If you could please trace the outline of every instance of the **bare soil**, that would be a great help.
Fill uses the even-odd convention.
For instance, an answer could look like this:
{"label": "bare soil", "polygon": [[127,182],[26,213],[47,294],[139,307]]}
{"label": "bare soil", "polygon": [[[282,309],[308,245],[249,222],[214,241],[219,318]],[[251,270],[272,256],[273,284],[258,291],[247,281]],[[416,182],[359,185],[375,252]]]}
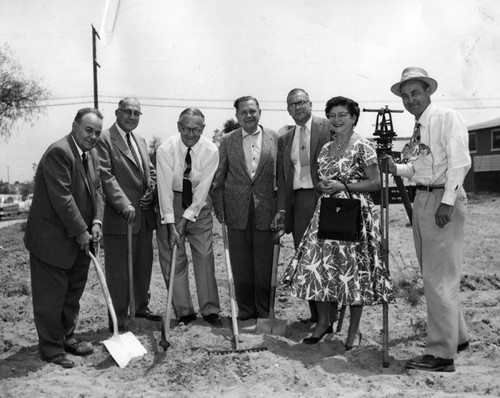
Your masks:
{"label": "bare soil", "polygon": [[[73,369],[66,369],[40,361],[37,352],[37,337],[33,319],[28,255],[22,243],[23,232],[21,224],[8,226],[0,230],[0,396],[6,397],[307,397],[459,397],[500,396],[500,292],[499,196],[492,194],[470,195],[465,240],[465,260],[463,265],[462,304],[471,334],[471,347],[457,357],[455,373],[432,373],[403,369],[406,360],[422,353],[425,344],[426,316],[425,300],[422,295],[422,283],[414,253],[411,229],[402,205],[390,205],[390,266],[397,292],[397,302],[389,307],[390,344],[389,367],[382,367],[382,307],[365,307],[361,325],[363,337],[360,346],[347,353],[344,348],[348,317],[341,332],[328,337],[318,345],[308,346],[300,343],[310,332],[309,326],[298,321],[309,314],[305,301],[292,298],[280,287],[277,293],[277,317],[288,321],[285,336],[256,335],[252,324],[240,323],[241,344],[243,348],[267,348],[268,351],[218,355],[209,354],[210,350],[232,350],[229,300],[220,227],[215,224],[215,243],[217,278],[224,321],[221,327],[213,328],[201,318],[187,326],[179,326],[173,319],[169,339],[172,345],[166,352],[159,346],[161,325],[144,320],[133,321],[130,325],[133,333],[147,350],[147,354],[130,362],[124,370],[118,367],[101,342],[109,338],[105,302],[94,269],[90,269],[87,286],[81,301],[81,311],[77,332],[81,338],[94,344],[94,353],[86,358],[72,357],[77,364]],[[151,307],[156,312],[163,312],[166,300],[166,289],[156,255],[151,289]],[[280,265],[286,266],[293,255],[293,244],[290,236],[285,236],[282,241]],[[191,291],[196,304],[193,279]]]}

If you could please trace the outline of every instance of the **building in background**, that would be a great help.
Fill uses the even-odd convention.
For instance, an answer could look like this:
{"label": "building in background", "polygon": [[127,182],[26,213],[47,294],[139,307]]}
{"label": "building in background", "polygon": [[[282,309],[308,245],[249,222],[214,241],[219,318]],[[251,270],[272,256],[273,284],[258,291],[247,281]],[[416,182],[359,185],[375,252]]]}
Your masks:
{"label": "building in background", "polygon": [[477,124],[468,127],[469,135],[469,148],[472,161],[472,166],[464,181],[464,187],[467,192],[500,192],[500,117],[492,120]]}

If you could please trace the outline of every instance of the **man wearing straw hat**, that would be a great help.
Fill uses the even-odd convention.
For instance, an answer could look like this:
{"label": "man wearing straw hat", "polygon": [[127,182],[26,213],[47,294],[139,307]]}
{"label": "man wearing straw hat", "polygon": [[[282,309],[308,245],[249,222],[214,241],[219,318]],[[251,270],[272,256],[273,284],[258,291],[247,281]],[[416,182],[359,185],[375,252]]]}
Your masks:
{"label": "man wearing straw hat", "polygon": [[436,80],[429,77],[424,68],[410,67],[404,70],[400,81],[391,87],[391,91],[402,99],[404,107],[414,116],[416,122],[413,136],[403,150],[404,164],[395,164],[391,158],[388,159],[388,170],[393,174],[409,178],[417,184],[417,193],[414,200],[413,219],[413,232],[417,256],[423,276],[425,294],[427,305],[427,339],[424,355],[409,360],[405,368],[432,371],[453,372],[455,355],[469,346],[469,338],[459,299],[465,213],[467,199],[462,184],[471,164],[468,146],[468,130],[461,116],[454,110],[437,106],[431,103],[431,95],[436,91],[438,84]]}

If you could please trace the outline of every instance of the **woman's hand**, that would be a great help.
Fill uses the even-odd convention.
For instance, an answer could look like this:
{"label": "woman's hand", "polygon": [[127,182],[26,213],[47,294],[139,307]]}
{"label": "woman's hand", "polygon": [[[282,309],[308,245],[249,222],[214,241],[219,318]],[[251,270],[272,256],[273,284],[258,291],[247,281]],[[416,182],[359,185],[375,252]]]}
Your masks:
{"label": "woman's hand", "polygon": [[318,185],[319,188],[322,193],[329,194],[333,194],[337,192],[344,191],[346,190],[345,185],[339,181],[335,180],[321,180]]}

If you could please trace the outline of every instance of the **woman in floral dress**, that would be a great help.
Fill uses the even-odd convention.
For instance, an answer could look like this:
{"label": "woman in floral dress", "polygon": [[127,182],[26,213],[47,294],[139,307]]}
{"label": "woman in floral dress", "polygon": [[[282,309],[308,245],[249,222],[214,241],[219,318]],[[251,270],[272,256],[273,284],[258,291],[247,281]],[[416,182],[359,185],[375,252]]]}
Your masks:
{"label": "woman in floral dress", "polygon": [[361,201],[362,211],[362,235],[359,241],[341,241],[318,238],[318,226],[321,198],[318,202],[313,218],[305,232],[293,258],[283,275],[282,282],[290,287],[293,296],[316,301],[318,310],[318,322],[311,336],[304,339],[304,344],[316,344],[330,330],[329,307],[331,302],[350,306],[350,321],[346,346],[347,350],[351,349],[359,332],[359,327],[363,306],[392,302],[394,298],[390,276],[380,258],[380,244],[381,240],[378,219],[374,213],[374,205],[368,192],[380,190],[380,177],[376,152],[369,141],[353,131],[360,114],[359,105],[353,100],[343,97],[334,97],[327,102],[325,112],[333,127],[335,134],[333,140],[324,145],[318,158],[319,188],[323,193],[322,197],[331,196],[342,198],[348,198],[347,186],[353,197]]}

